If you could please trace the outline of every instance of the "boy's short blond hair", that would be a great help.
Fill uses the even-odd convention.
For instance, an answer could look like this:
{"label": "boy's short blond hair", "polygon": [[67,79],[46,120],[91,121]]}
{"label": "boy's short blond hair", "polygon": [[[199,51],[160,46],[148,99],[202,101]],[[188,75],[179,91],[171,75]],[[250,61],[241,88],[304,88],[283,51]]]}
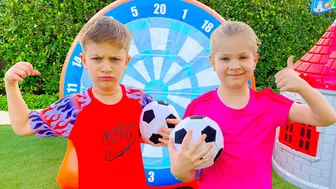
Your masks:
{"label": "boy's short blond hair", "polygon": [[110,17],[104,16],[97,16],[93,18],[92,18],[82,29],[80,33],[80,43],[83,49],[84,54],[86,49],[87,44],[91,43],[95,43],[110,42],[114,46],[121,49],[124,48],[128,54],[130,48],[130,44],[132,39],[132,35],[126,26],[125,26],[119,22]]}
{"label": "boy's short blond hair", "polygon": [[216,52],[218,48],[218,41],[223,35],[226,36],[233,36],[237,34],[245,34],[249,39],[249,41],[254,52],[255,53],[257,53],[259,46],[261,43],[254,31],[250,26],[243,22],[231,21],[226,21],[213,31],[210,38],[210,46],[211,52],[210,56],[213,56]]}

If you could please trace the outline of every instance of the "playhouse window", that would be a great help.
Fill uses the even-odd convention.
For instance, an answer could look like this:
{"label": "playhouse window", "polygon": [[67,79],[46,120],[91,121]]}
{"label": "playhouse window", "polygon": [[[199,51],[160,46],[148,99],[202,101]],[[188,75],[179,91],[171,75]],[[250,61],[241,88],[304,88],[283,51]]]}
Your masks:
{"label": "playhouse window", "polygon": [[294,150],[301,152],[308,155],[316,157],[317,146],[319,134],[316,130],[316,126],[313,126],[295,122],[287,121],[287,122],[286,126],[280,128],[279,141],[280,142]]}

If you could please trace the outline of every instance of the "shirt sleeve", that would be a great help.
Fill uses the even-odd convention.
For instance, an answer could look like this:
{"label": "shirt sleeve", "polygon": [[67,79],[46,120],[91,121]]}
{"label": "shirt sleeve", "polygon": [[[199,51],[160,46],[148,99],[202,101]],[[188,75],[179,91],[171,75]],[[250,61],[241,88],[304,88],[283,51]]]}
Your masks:
{"label": "shirt sleeve", "polygon": [[191,116],[192,109],[191,111],[192,107],[191,109],[191,104],[189,104],[186,109],[184,114],[183,119],[185,119],[187,117]]}
{"label": "shirt sleeve", "polygon": [[268,109],[271,113],[272,118],[275,122],[275,126],[285,126],[288,119],[290,110],[294,101],[282,95],[275,92],[270,89],[264,89],[264,93],[266,94],[268,98],[267,97],[266,105],[268,106],[267,111]]}
{"label": "shirt sleeve", "polygon": [[195,114],[194,111],[195,113],[196,105],[197,103],[195,102],[197,102],[196,99],[192,101],[188,104],[188,105],[185,111],[183,118],[184,119],[191,116]]}
{"label": "shirt sleeve", "polygon": [[141,106],[142,109],[149,103],[155,100],[147,93],[143,91],[145,90],[135,88],[128,86],[124,86],[125,88],[126,95],[130,98],[135,100],[139,102]]}
{"label": "shirt sleeve", "polygon": [[147,104],[148,104],[153,101],[155,100],[148,94],[149,93],[143,92],[142,99],[140,103],[143,109]]}
{"label": "shirt sleeve", "polygon": [[68,137],[74,125],[77,116],[79,112],[79,107],[77,103],[76,104],[76,99],[74,95],[64,97],[41,111],[33,111],[30,113],[29,120],[31,128],[33,132],[36,136],[40,138],[47,137]]}

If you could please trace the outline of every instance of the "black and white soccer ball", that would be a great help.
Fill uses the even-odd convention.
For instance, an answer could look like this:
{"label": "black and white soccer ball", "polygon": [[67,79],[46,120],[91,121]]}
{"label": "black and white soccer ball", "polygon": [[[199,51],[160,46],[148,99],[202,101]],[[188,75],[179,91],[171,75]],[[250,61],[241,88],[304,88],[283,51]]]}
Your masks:
{"label": "black and white soccer ball", "polygon": [[204,116],[191,116],[182,120],[173,130],[170,135],[173,139],[175,148],[179,150],[184,138],[186,135],[188,130],[192,130],[192,136],[191,140],[189,144],[189,148],[192,148],[197,142],[203,134],[206,134],[207,136],[205,140],[201,145],[198,150],[198,152],[202,151],[205,148],[210,144],[213,144],[213,147],[211,149],[204,157],[211,155],[213,158],[209,161],[199,166],[198,169],[202,169],[213,165],[221,154],[224,147],[224,137],[220,128],[218,124],[214,121],[208,117]]}
{"label": "black and white soccer ball", "polygon": [[162,138],[162,136],[158,133],[160,129],[160,128],[164,127],[166,128],[170,128],[174,129],[175,125],[167,123],[166,119],[180,119],[178,114],[175,108],[171,105],[165,102],[161,101],[153,101],[149,103],[143,108],[141,115],[140,126],[140,133],[143,140],[147,143],[152,145],[153,146],[162,146],[158,138]]}

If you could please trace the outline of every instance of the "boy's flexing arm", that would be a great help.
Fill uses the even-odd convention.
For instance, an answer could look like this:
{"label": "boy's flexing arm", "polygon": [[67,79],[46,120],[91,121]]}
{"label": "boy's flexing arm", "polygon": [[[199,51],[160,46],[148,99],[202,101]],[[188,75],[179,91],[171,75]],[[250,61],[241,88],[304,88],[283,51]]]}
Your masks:
{"label": "boy's flexing arm", "polygon": [[30,111],[23,99],[17,82],[21,82],[28,76],[36,76],[40,74],[39,71],[33,69],[32,64],[25,62],[19,62],[10,68],[5,75],[5,85],[7,97],[8,109],[10,119],[11,123],[13,129],[16,134],[22,136],[33,135],[32,129],[30,127],[29,121],[29,117]]}

